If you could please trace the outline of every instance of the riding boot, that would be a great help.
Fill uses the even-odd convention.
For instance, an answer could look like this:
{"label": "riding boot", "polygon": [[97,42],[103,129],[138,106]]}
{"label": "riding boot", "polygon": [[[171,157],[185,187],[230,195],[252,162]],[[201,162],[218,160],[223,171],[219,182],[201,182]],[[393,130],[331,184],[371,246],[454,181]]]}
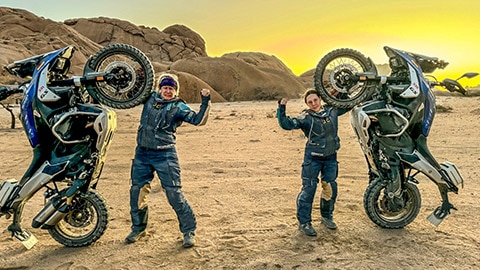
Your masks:
{"label": "riding boot", "polygon": [[131,212],[132,224],[132,231],[144,231],[146,228],[148,221],[148,206],[144,207],[146,208],[136,210]]}
{"label": "riding boot", "polygon": [[145,230],[147,225],[148,219],[148,209],[147,198],[150,191],[150,184],[146,184],[141,187],[136,185],[132,185],[130,191],[130,211],[132,223],[132,231],[140,232]]}
{"label": "riding boot", "polygon": [[334,202],[333,200],[326,200],[322,198],[321,197],[320,204],[320,212],[322,217],[324,218],[331,219],[333,218]]}
{"label": "riding boot", "polygon": [[147,207],[133,211],[131,211],[132,225],[132,230],[129,234],[125,239],[125,242],[129,244],[137,242],[140,238],[146,235],[146,234],[145,230],[147,225],[148,219],[148,205]]}
{"label": "riding boot", "polygon": [[329,200],[321,199],[320,203],[321,221],[325,226],[329,229],[335,230],[337,227],[336,223],[333,220],[333,212],[335,200]]}

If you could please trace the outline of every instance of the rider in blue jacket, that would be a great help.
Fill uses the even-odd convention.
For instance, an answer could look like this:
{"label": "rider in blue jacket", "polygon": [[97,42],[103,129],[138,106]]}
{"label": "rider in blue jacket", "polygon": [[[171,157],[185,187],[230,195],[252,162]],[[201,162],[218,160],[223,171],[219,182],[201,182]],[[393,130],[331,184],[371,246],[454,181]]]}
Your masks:
{"label": "rider in blue jacket", "polygon": [[210,93],[208,89],[201,89],[202,101],[198,113],[192,110],[183,100],[178,97],[179,85],[177,77],[173,74],[163,74],[160,78],[160,90],[152,92],[151,96],[144,105],[137,135],[137,144],[131,170],[130,211],[132,223],[131,232],[124,240],[128,243],[133,243],[145,234],[148,218],[148,211],[147,198],[151,189],[150,184],[156,172],[170,204],[174,210],[178,218],[180,230],[184,235],[183,247],[193,247],[196,227],[196,220],[193,211],[184,196],[181,187],[180,167],[176,150],[176,130],[184,121],[194,125],[204,125],[207,120],[210,104]]}
{"label": "rider in blue jacket", "polygon": [[338,173],[337,151],[340,149],[340,140],[337,134],[338,128],[338,117],[348,111],[346,110],[340,110],[326,106],[322,106],[320,97],[318,93],[315,89],[308,89],[304,95],[304,100],[308,108],[296,117],[290,117],[286,115],[286,109],[287,99],[284,98],[279,101],[277,112],[277,117],[280,127],[286,130],[298,129],[302,130],[307,139],[302,167],[302,189],[297,198],[297,218],[299,222],[299,229],[308,236],[316,236],[317,233],[311,224],[311,220],[312,205],[319,180],[318,176],[321,174],[321,179],[322,191],[320,203],[320,210],[322,223],[329,229],[336,229],[337,226],[333,220],[334,205],[337,197],[337,185],[336,180]]}

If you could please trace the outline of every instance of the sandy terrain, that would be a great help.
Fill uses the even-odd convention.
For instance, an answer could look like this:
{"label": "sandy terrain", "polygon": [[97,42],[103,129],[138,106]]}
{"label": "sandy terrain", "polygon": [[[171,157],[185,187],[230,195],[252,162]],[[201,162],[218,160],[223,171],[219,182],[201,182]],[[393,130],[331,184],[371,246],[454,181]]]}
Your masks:
{"label": "sandy terrain", "polygon": [[[422,199],[422,208],[416,220],[404,229],[394,230],[381,229],[368,219],[362,206],[363,194],[367,184],[366,165],[351,128],[348,115],[340,117],[342,145],[340,152],[339,198],[336,206],[335,219],[339,227],[338,231],[331,231],[320,225],[318,192],[314,206],[313,223],[319,234],[315,239],[299,233],[295,216],[295,199],[301,186],[300,171],[305,140],[300,131],[284,131],[278,125],[275,116],[276,102],[214,103],[207,126],[197,127],[186,124],[178,129],[178,146],[185,195],[196,213],[198,223],[197,246],[183,250],[177,221],[173,211],[168,204],[157,179],[153,183],[153,190],[149,200],[151,212],[147,236],[137,243],[130,245],[124,244],[124,238],[129,232],[129,175],[140,111],[140,107],[118,112],[119,126],[107,158],[107,163],[98,187],[109,205],[109,227],[103,236],[91,246],[82,248],[67,248],[54,241],[46,231],[31,228],[31,221],[43,202],[42,194],[35,195],[26,205],[22,226],[31,230],[40,241],[29,251],[5,232],[0,235],[0,269],[285,269],[480,269],[480,151],[478,130],[480,130],[480,98],[438,97],[438,103],[453,109],[451,113],[438,113],[429,138],[430,150],[440,162],[449,160],[458,166],[465,180],[465,188],[449,196],[457,208],[438,228],[431,225],[425,218],[441,203],[437,187],[424,176],[419,176]],[[9,129],[9,116],[4,109],[0,109],[0,179],[20,178],[31,159],[31,150],[20,124],[13,130]],[[297,115],[304,106],[302,100],[292,100],[287,107],[288,115]],[[11,221],[2,217],[0,221],[1,233]],[[192,108],[198,109],[198,104],[191,104]]]}

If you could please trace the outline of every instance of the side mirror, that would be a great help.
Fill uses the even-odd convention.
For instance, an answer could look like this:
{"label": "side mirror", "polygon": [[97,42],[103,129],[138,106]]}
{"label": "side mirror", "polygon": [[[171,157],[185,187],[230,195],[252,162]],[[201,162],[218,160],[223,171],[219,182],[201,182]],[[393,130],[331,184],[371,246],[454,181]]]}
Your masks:
{"label": "side mirror", "polygon": [[462,76],[457,79],[458,80],[459,80],[464,77],[469,78],[469,79],[474,77],[480,74],[476,72],[469,72],[462,75]]}

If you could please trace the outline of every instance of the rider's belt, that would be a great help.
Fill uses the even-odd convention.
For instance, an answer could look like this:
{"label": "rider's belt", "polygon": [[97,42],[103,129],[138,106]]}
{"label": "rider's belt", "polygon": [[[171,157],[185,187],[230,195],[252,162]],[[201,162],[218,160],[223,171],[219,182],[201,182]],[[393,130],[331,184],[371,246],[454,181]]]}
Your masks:
{"label": "rider's belt", "polygon": [[175,146],[175,144],[169,144],[167,145],[163,145],[157,146],[156,150],[157,149],[160,150],[164,149],[168,149],[176,147]]}

